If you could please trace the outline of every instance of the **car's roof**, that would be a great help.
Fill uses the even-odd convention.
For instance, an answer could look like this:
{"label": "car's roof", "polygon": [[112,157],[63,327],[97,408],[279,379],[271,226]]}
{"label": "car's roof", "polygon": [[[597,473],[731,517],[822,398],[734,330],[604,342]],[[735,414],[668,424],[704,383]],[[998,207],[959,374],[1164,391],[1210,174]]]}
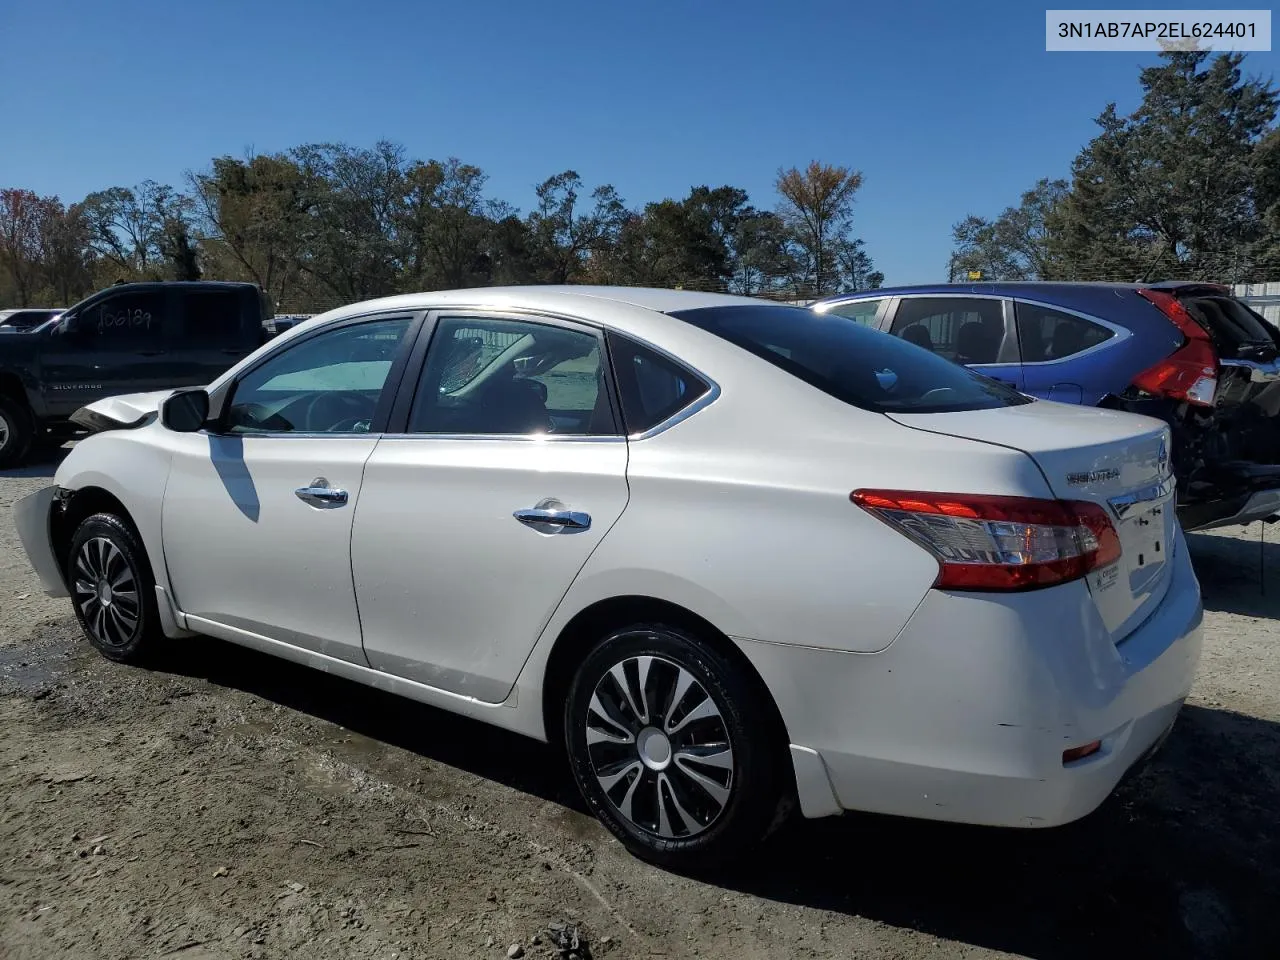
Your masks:
{"label": "car's roof", "polygon": [[1145,283],[1113,281],[984,281],[964,283],[944,283],[887,287],[829,296],[812,304],[839,302],[857,299],[872,299],[886,296],[931,294],[946,295],[982,294],[990,296],[1025,296],[1035,294],[1051,296],[1056,293],[1072,295],[1090,291],[1103,291],[1149,289],[1161,289],[1172,290],[1187,287],[1219,287],[1226,293],[1230,289],[1216,283],[1193,281],[1164,281]]}
{"label": "car's roof", "polygon": [[97,291],[93,295],[123,288],[137,288],[141,287],[162,288],[187,288],[210,287],[235,288],[251,287],[256,288],[256,284],[246,281],[206,280],[146,280],[144,281],[130,281],[114,284]]}
{"label": "car's roof", "polygon": [[760,305],[770,303],[761,299],[726,294],[644,287],[577,285],[519,285],[514,286],[480,287],[404,294],[350,305],[324,315],[329,318],[381,309],[418,309],[430,306],[453,306],[457,305],[509,307],[518,304],[536,304],[539,308],[552,309],[557,304],[570,312],[575,305],[581,307],[584,299],[625,304],[663,313],[707,307],[730,305]]}

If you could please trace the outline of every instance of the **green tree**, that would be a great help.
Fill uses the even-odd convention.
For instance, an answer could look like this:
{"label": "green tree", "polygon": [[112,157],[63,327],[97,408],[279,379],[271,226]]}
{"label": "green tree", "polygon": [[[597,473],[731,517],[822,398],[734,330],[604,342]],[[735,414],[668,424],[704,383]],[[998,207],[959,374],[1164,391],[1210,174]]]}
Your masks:
{"label": "green tree", "polygon": [[487,283],[493,275],[494,253],[491,248],[497,223],[512,215],[506,205],[486,198],[483,190],[487,178],[480,168],[451,157],[445,161],[414,162],[405,173],[406,188],[398,229],[404,247],[405,281],[407,288],[421,289],[435,287],[458,288]]}
{"label": "green tree", "polygon": [[863,241],[858,238],[841,243],[837,253],[837,262],[841,277],[842,292],[856,292],[877,289],[883,285],[884,277],[883,273],[875,269],[872,259],[866,252]]}
{"label": "green tree", "polygon": [[979,269],[988,280],[1041,280],[1049,278],[1053,272],[1050,230],[1050,220],[1070,188],[1066,181],[1044,178],[1023,194],[1018,206],[1006,208],[994,221],[971,215],[953,226],[954,249],[949,270],[951,282],[966,279],[969,271]]}
{"label": "green tree", "polygon": [[1083,149],[1073,164],[1071,190],[1048,218],[1053,274],[1079,279],[1148,279],[1160,276],[1188,276],[1234,280],[1239,276],[1262,232],[1262,221],[1254,201],[1255,146],[1276,118],[1277,94],[1269,82],[1242,76],[1243,53],[1162,52],[1160,64],[1141,71],[1142,103],[1131,115],[1121,116],[1112,102],[1096,120],[1102,132]]}
{"label": "green tree", "polygon": [[752,295],[767,292],[799,273],[799,267],[791,251],[790,234],[782,218],[773,212],[750,210],[741,217],[734,232],[732,275],[729,289],[741,294]]}
{"label": "green tree", "polygon": [[90,245],[94,252],[113,265],[121,276],[142,279],[189,279],[199,275],[192,226],[194,211],[192,199],[177,192],[170,186],[147,180],[133,188],[115,187],[92,193],[83,200],[82,209],[89,231]]}
{"label": "green tree", "polygon": [[1257,245],[1254,258],[1254,280],[1266,280],[1280,276],[1280,129],[1272,129],[1257,145],[1254,156],[1254,203],[1261,217],[1263,235]]}
{"label": "green tree", "polygon": [[591,194],[592,206],[584,212],[579,209],[578,200],[582,185],[581,177],[573,170],[567,170],[548,179],[536,187],[537,206],[527,219],[530,255],[537,279],[541,282],[561,284],[573,282],[584,274],[593,256],[601,258],[614,246],[629,215],[623,203],[611,185],[598,186]]}
{"label": "green tree", "polygon": [[226,279],[246,280],[257,283],[276,303],[296,295],[301,261],[316,190],[315,183],[295,160],[284,154],[251,154],[243,160],[227,156],[215,158],[208,172],[187,175],[211,274]]}

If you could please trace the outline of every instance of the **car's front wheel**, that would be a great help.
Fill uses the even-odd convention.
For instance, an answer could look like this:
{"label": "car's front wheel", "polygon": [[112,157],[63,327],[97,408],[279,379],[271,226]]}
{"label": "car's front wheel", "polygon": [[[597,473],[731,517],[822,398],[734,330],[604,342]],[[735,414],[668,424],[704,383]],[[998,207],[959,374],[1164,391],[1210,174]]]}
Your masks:
{"label": "car's front wheel", "polygon": [[575,780],[592,812],[637,856],[672,867],[700,867],[727,860],[763,838],[780,806],[784,772],[770,708],[744,668],[688,631],[666,624],[638,624],[610,634],[589,654],[574,676],[565,711],[565,741]]}
{"label": "car's front wheel", "polygon": [[109,659],[122,662],[136,662],[149,654],[161,635],[152,572],[138,537],[128,524],[113,514],[97,513],[83,520],[73,535],[67,563],[68,582],[77,619],[92,646]]}

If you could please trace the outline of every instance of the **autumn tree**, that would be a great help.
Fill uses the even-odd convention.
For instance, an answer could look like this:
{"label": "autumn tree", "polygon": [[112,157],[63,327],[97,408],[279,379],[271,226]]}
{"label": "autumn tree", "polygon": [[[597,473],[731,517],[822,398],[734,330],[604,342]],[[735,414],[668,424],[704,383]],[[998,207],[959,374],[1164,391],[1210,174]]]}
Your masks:
{"label": "autumn tree", "polygon": [[800,268],[800,277],[817,297],[837,291],[841,285],[839,254],[843,245],[851,241],[854,199],[863,181],[862,173],[840,166],[826,165],[813,160],[804,171],[794,168],[779,170],[775,186],[781,199],[779,213],[792,235]]}
{"label": "autumn tree", "polygon": [[11,281],[20,306],[30,305],[40,273],[42,236],[49,213],[50,201],[29,190],[7,188],[0,191],[0,259]]}

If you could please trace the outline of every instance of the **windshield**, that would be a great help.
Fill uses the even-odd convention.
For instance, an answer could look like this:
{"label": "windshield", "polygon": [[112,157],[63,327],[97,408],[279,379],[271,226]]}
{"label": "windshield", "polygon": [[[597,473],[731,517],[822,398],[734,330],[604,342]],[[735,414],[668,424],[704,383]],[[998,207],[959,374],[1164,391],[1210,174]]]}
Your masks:
{"label": "windshield", "polygon": [[671,315],[712,333],[764,359],[830,395],[855,406],[880,412],[936,413],[987,409],[1029,403],[1031,399],[997,382],[902,339],[867,328],[850,319],[789,306],[766,305],[710,307],[675,312]]}

